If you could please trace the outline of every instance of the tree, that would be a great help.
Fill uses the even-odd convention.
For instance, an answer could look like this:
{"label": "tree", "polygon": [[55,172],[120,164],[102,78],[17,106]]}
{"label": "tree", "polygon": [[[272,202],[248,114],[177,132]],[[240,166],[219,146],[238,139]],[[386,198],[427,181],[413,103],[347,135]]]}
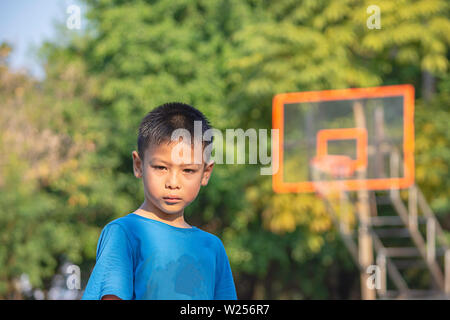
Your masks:
{"label": "tree", "polygon": [[[436,78],[435,98],[432,103],[422,102],[419,89],[416,118],[417,160],[417,180],[443,221],[448,218],[449,206],[448,175],[448,93],[449,5],[443,0],[426,0],[378,1],[381,12],[381,30],[371,30],[366,27],[368,1],[338,0],[317,1],[199,0],[151,1],[87,0],[89,28],[85,34],[64,34],[65,40],[46,44],[41,51],[48,77],[38,85],[25,78],[13,75],[2,65],[2,112],[9,112],[2,129],[17,119],[36,129],[37,135],[32,141],[41,140],[45,131],[47,144],[32,143],[27,150],[14,140],[24,131],[16,128],[11,141],[3,132],[0,141],[5,151],[19,145],[3,163],[7,163],[0,200],[6,213],[1,224],[4,228],[0,260],[5,266],[0,275],[10,287],[21,273],[30,273],[34,287],[47,288],[63,257],[82,265],[82,274],[86,280],[95,259],[95,250],[100,230],[108,222],[137,208],[143,199],[142,185],[132,174],[131,151],[135,149],[139,122],[147,112],[165,101],[181,101],[192,104],[204,112],[215,127],[222,131],[228,128],[271,128],[271,101],[275,93],[405,83],[420,87],[424,71]],[[222,237],[234,271],[239,298],[307,299],[312,298],[356,298],[358,294],[357,270],[341,242],[322,203],[313,195],[288,194],[280,195],[272,193],[270,176],[261,176],[257,165],[217,165],[207,188],[202,189],[196,201],[186,209],[187,220]],[[3,296],[11,295],[14,289],[3,287]],[[11,112],[17,105],[24,106],[18,114]],[[19,104],[15,98],[21,92],[25,93]],[[47,149],[41,159],[36,154]]]}

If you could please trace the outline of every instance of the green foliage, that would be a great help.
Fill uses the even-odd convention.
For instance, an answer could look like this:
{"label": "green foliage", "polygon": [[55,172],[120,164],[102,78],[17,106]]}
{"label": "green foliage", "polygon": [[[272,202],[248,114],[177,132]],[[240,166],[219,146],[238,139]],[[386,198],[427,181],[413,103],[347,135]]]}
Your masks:
{"label": "green foliage", "polygon": [[416,136],[415,145],[416,179],[417,183],[424,189],[425,197],[430,200],[430,204],[434,211],[444,219],[448,219],[448,215],[450,210],[450,172],[449,168],[450,162],[450,133],[448,123],[450,116],[450,78],[448,74],[441,80],[439,89],[440,93],[429,103],[420,100],[416,107]]}
{"label": "green foliage", "polygon": [[[222,133],[227,128],[271,128],[271,100],[275,93],[406,83],[415,84],[418,97],[416,111],[416,147],[417,181],[434,208],[444,219],[450,212],[448,166],[450,159],[448,141],[449,100],[448,55],[450,40],[449,4],[444,0],[361,1],[349,0],[260,1],[256,0],[197,0],[151,1],[87,0],[89,28],[85,34],[61,33],[61,41],[44,44],[41,54],[48,78],[38,85],[9,72],[5,60],[1,60],[2,81],[0,100],[5,114],[0,137],[1,157],[0,204],[4,213],[1,217],[0,276],[0,297],[8,297],[17,293],[13,282],[23,273],[29,273],[33,286],[48,289],[49,281],[65,258],[81,265],[84,279],[88,276],[95,259],[95,249],[100,230],[107,222],[135,210],[143,200],[142,183],[132,175],[131,152],[136,149],[137,130],[141,118],[154,107],[168,101],[182,101],[197,106]],[[342,244],[321,201],[312,195],[275,195],[271,188],[271,176],[261,176],[257,165],[216,165],[208,185],[185,211],[188,221],[222,237],[234,271],[240,298],[346,298],[356,296],[352,291],[339,289],[358,278],[349,255]],[[423,70],[432,73],[440,83],[432,103],[420,98],[420,88]],[[373,3],[381,8],[381,30],[368,30],[366,8]],[[33,129],[25,131],[11,125],[15,121]],[[8,48],[1,46],[0,56],[4,58]],[[15,113],[18,104],[22,112]],[[35,141],[46,141],[41,146]]]}

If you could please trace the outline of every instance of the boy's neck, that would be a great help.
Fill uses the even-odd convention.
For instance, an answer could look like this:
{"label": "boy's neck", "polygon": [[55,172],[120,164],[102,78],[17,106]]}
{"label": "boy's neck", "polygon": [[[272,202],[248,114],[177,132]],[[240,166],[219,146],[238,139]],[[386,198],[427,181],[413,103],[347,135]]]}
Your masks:
{"label": "boy's neck", "polygon": [[157,220],[176,227],[185,228],[191,228],[191,226],[185,222],[184,217],[184,210],[178,213],[170,214],[163,212],[157,208],[146,200],[144,202],[134,213],[151,219]]}

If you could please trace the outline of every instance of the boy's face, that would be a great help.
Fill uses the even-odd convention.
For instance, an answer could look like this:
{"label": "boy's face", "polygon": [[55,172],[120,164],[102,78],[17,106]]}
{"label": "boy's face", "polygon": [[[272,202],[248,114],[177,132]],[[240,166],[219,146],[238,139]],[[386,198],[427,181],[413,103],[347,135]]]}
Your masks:
{"label": "boy's face", "polygon": [[[190,144],[182,143],[177,147],[176,151],[180,150],[180,145],[183,154],[188,154],[190,148],[191,157],[190,161],[187,156],[185,159],[172,157],[173,150],[178,142],[171,142],[170,144],[162,143],[159,146],[155,145],[150,145],[145,151],[144,159],[141,159],[136,151],[133,151],[133,161],[134,173],[137,178],[143,178],[144,189],[146,200],[151,202],[155,207],[167,214],[176,214],[182,212],[197,196],[201,186],[206,186],[209,180],[214,164],[213,162],[206,164],[202,158],[202,163],[194,163],[194,148]],[[175,196],[177,199],[170,199]]]}

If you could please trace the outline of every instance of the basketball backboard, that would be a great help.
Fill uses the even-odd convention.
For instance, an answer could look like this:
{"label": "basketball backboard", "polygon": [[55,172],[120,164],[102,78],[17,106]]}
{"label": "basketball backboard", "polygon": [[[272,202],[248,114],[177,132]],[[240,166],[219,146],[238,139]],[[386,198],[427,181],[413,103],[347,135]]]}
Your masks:
{"label": "basketball backboard", "polygon": [[279,141],[274,150],[278,150],[279,169],[273,176],[273,188],[275,192],[314,192],[318,182],[327,187],[348,190],[382,190],[406,188],[414,183],[414,88],[410,84],[378,87],[277,94],[273,100],[273,129],[279,129]]}

